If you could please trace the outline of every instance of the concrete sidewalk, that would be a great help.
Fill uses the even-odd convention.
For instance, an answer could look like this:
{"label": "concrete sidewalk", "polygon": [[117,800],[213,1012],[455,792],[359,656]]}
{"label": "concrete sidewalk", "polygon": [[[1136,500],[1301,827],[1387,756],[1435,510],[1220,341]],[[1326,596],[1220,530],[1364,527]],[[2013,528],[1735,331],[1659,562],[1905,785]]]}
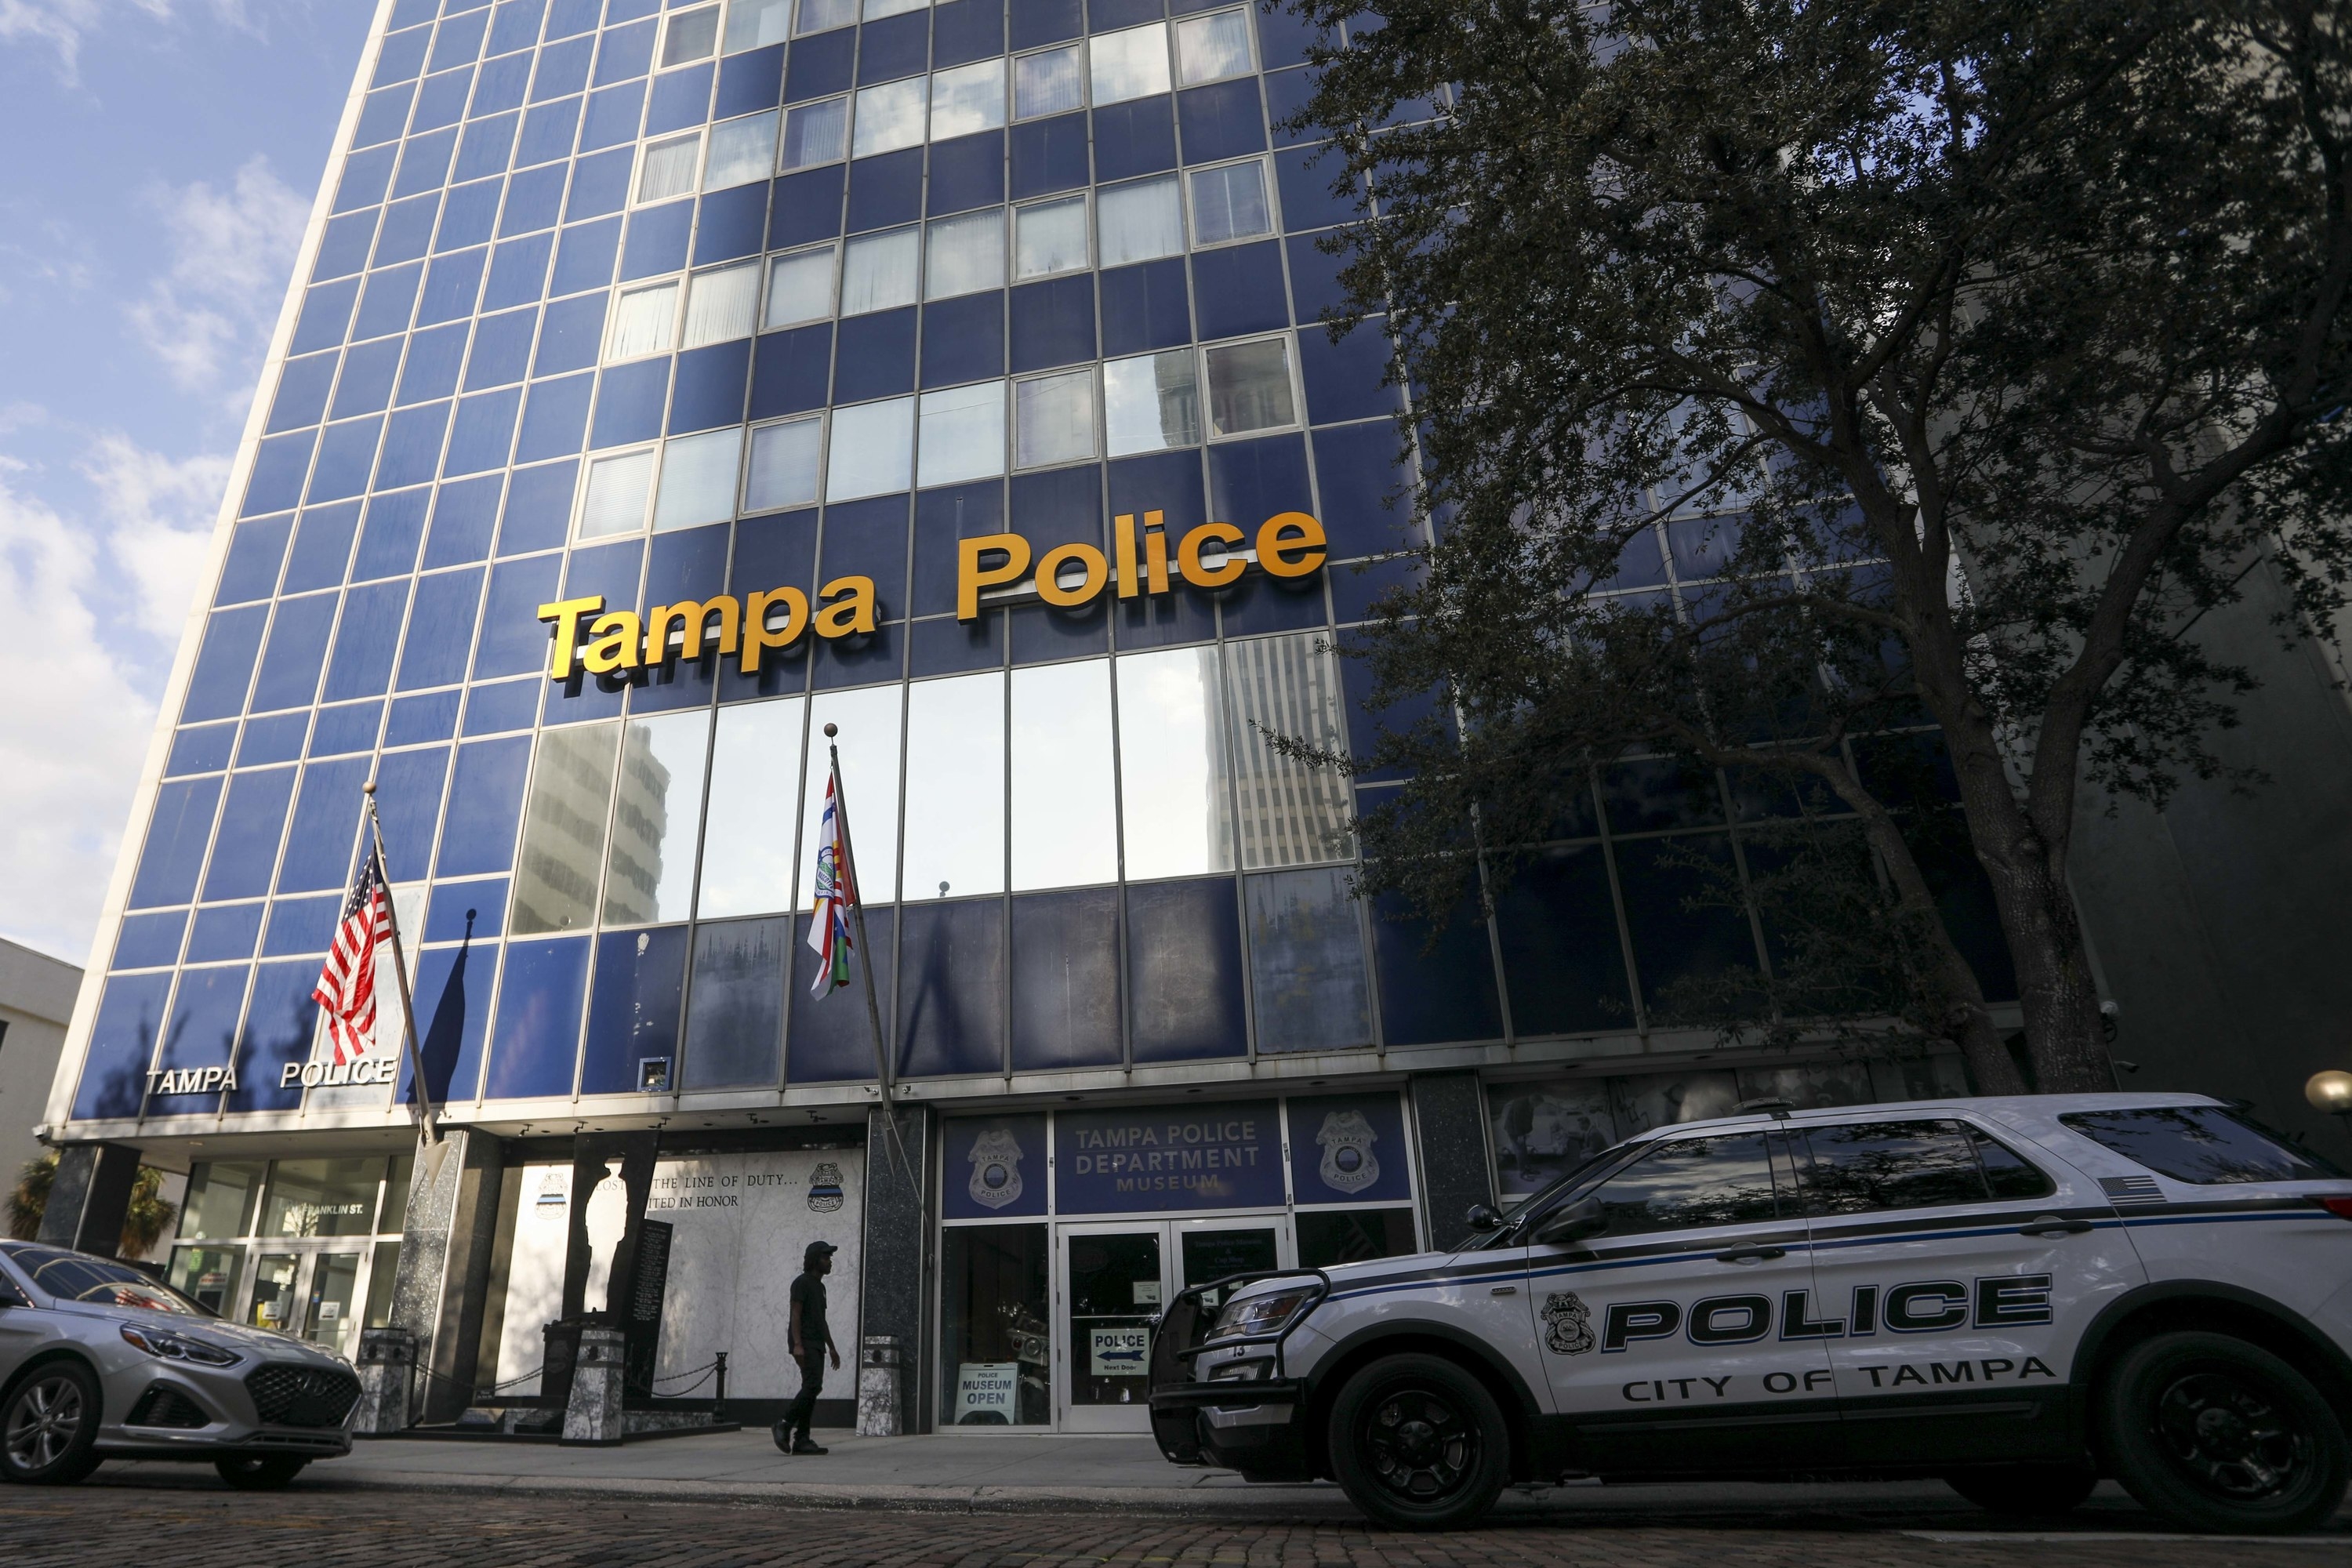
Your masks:
{"label": "concrete sidewalk", "polygon": [[[1180,1468],[1164,1460],[1149,1436],[963,1433],[870,1439],[820,1430],[827,1457],[788,1458],[761,1428],[591,1448],[433,1438],[362,1439],[350,1457],[313,1465],[295,1485],[299,1491],[411,1489],[619,1496],[806,1507],[895,1509],[966,1513],[1124,1511],[1313,1522],[1361,1517],[1335,1485],[1250,1485],[1230,1471]],[[1648,1516],[1841,1517],[1851,1521],[1892,1510],[1910,1517],[1973,1511],[1939,1481],[1826,1485],[1578,1485],[1507,1489],[1496,1512],[1529,1520]],[[100,1470],[101,1484],[215,1486],[209,1468],[116,1462]]]}

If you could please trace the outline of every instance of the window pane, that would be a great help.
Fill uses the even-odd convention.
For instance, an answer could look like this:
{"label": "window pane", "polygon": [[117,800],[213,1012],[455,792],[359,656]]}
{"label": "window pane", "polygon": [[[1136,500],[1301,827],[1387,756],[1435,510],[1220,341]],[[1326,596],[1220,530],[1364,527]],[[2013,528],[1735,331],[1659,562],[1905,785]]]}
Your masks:
{"label": "window pane", "polygon": [[925,487],[1000,475],[1004,469],[1004,389],[1001,381],[924,394],[919,403],[919,486]]}
{"label": "window pane", "polygon": [[930,135],[935,141],[1001,127],[1006,122],[1004,60],[998,58],[938,72],[933,76]]}
{"label": "window pane", "polygon": [[1226,436],[1287,426],[1297,422],[1289,370],[1289,340],[1286,337],[1210,348],[1206,353],[1211,434]]}
{"label": "window pane", "polygon": [[803,909],[813,902],[817,826],[824,805],[829,764],[824,727],[836,724],[856,874],[865,900],[873,905],[889,902],[896,885],[898,773],[902,687],[895,685],[818,696],[813,703],[809,746],[803,784],[799,900]]}
{"label": "window pane", "polygon": [[629,721],[625,730],[619,762],[619,790],[608,852],[603,919],[609,925],[686,920],[690,909],[710,715],[698,710]]}
{"label": "window pane", "polygon": [[654,452],[649,449],[596,460],[590,468],[578,532],[583,540],[643,529],[654,464]]}
{"label": "window pane", "polygon": [[743,431],[740,428],[730,428],[669,440],[664,448],[661,479],[652,524],[656,531],[725,521],[732,517]]}
{"label": "window pane", "polygon": [[705,58],[716,48],[719,19],[719,7],[713,5],[705,9],[674,15],[669,20],[664,40],[662,65],[666,68]]}
{"label": "window pane", "polygon": [[917,682],[908,687],[904,898],[911,900],[1002,892],[1004,880],[1004,689],[1003,674],[992,672],[949,679]]}
{"label": "window pane", "polygon": [[1245,74],[1252,68],[1249,22],[1245,11],[1234,10],[1178,21],[1176,37],[1181,83],[1189,86]]}
{"label": "window pane", "polygon": [[693,191],[700,142],[699,132],[650,144],[645,152],[640,168],[635,199],[639,204],[661,201]]}
{"label": "window pane", "polygon": [[2073,1113],[2061,1118],[2067,1125],[2109,1149],[2176,1181],[2200,1185],[2325,1179],[2341,1173],[2312,1150],[2290,1147],[2267,1131],[2217,1106],[2183,1106]]}
{"label": "window pane", "polygon": [[793,823],[795,816],[793,790],[802,746],[802,698],[721,707],[717,715],[705,824],[703,865],[697,910],[701,919],[771,912],[792,908]]}
{"label": "window pane", "polygon": [[1350,858],[1349,789],[1344,776],[1277,753],[1266,742],[1265,731],[1302,740],[1328,751],[1345,752],[1345,713],[1336,658],[1320,632],[1234,641],[1227,645],[1227,668],[1234,714],[1232,731],[1240,804],[1239,821],[1244,865],[1249,868],[1307,864]]}
{"label": "window pane", "polygon": [[1801,1146],[1810,1148],[1811,1160],[1800,1172],[1809,1213],[1840,1214],[1926,1206],[1941,1206],[1985,1202],[1989,1194],[1974,1151],[1953,1121],[1921,1121],[1805,1128]]}
{"label": "window pane", "polygon": [[1015,280],[1024,280],[1086,268],[1088,257],[1086,199],[1083,195],[1015,209]]}
{"label": "window pane", "polygon": [[817,500],[822,427],[821,417],[809,418],[756,428],[751,433],[751,448],[743,509],[749,514],[813,504]]}
{"label": "window pane", "polygon": [[751,336],[755,330],[758,303],[759,264],[754,262],[694,276],[690,283],[681,346],[690,348]]}
{"label": "window pane", "polygon": [[1104,366],[1107,451],[1112,457],[1197,445],[1202,440],[1194,353],[1188,348],[1108,362]]}
{"label": "window pane", "polygon": [[1667,1230],[1767,1222],[1777,1217],[1774,1192],[1761,1132],[1687,1140],[1658,1145],[1594,1193],[1609,1223],[1602,1235],[1610,1238]]}
{"label": "window pane", "polygon": [[787,34],[792,0],[733,0],[727,17],[722,51],[730,55],[783,41]]}
{"label": "window pane", "polygon": [[852,148],[853,157],[866,157],[919,144],[924,140],[928,78],[919,76],[863,89],[857,93]]}
{"label": "window pane", "polygon": [[1015,383],[1018,442],[1016,467],[1028,468],[1087,458],[1095,455],[1093,422],[1093,373],[1091,369]]}
{"label": "window pane", "polygon": [[1003,210],[992,209],[935,221],[928,226],[925,299],[934,300],[1001,288],[1004,281]]}
{"label": "window pane", "polygon": [[1196,244],[1206,246],[1271,233],[1271,225],[1262,163],[1254,161],[1195,172],[1191,176]]}
{"label": "window pane", "polygon": [[770,330],[826,318],[832,314],[835,247],[830,246],[776,258],[772,264],[765,310],[764,326]]}
{"label": "window pane", "polygon": [[1135,879],[1231,870],[1233,864],[1231,798],[1226,775],[1225,735],[1217,649],[1213,645],[1129,656],[1117,660],[1120,783],[1126,877]]}
{"label": "window pane", "polygon": [[1014,62],[1015,116],[1023,119],[1059,113],[1081,107],[1085,101],[1080,45],[1074,44],[1019,57]]}
{"label": "window pane", "polygon": [[826,500],[837,501],[906,490],[909,488],[915,400],[910,397],[835,409],[834,414],[827,468]]}
{"label": "window pane", "polygon": [[1090,42],[1092,100],[1097,107],[1169,91],[1171,85],[1165,24],[1156,23],[1096,37]]}
{"label": "window pane", "polygon": [[850,316],[917,302],[921,231],[911,227],[882,234],[861,237],[849,242],[844,265],[841,296],[841,314]]}
{"label": "window pane", "polygon": [[864,0],[863,19],[870,21],[924,8],[930,0]]}
{"label": "window pane", "polygon": [[593,921],[603,861],[619,725],[608,721],[545,731],[539,734],[520,858],[513,885],[510,931],[519,935],[582,929]]}
{"label": "window pane", "polygon": [[616,306],[604,358],[607,363],[667,352],[675,346],[675,325],[678,284],[673,281],[623,293]]}
{"label": "window pane", "polygon": [[1176,182],[1172,175],[1101,189],[1097,197],[1100,263],[1105,268],[1181,253],[1184,248],[1184,230]]}
{"label": "window pane", "polygon": [[790,170],[839,160],[843,155],[848,122],[849,100],[844,97],[794,107],[785,115],[781,169]]}
{"label": "window pane", "polygon": [[1370,1043],[1366,964],[1356,906],[1344,868],[1327,867],[1248,878],[1245,884],[1258,1046],[1261,1052],[1340,1048]]}
{"label": "window pane", "polygon": [[856,19],[857,0],[799,0],[797,33],[809,34],[846,25]]}
{"label": "window pane", "polygon": [[702,189],[708,191],[740,185],[768,178],[774,166],[778,115],[773,110],[765,113],[726,122],[712,129],[709,153],[702,178]]}
{"label": "window pane", "polygon": [[1110,882],[1118,876],[1108,660],[1089,660],[1013,670],[1011,691],[1011,862],[1013,890]]}

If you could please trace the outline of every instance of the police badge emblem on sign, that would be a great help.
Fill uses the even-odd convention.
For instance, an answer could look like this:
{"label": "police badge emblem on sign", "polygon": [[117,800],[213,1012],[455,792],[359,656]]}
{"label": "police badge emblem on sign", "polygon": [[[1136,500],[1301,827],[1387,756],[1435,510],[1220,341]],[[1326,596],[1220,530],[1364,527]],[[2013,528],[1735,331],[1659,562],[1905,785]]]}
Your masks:
{"label": "police badge emblem on sign", "polygon": [[997,1211],[1019,1200],[1024,1188],[1018,1166],[1024,1155],[1014,1133],[1003,1128],[989,1128],[977,1133],[968,1156],[971,1168],[967,1192],[973,1202],[986,1208]]}
{"label": "police badge emblem on sign", "polygon": [[1592,1351],[1596,1343],[1590,1321],[1590,1310],[1575,1292],[1552,1292],[1547,1296],[1542,1310],[1546,1345],[1556,1353],[1573,1355]]}
{"label": "police badge emblem on sign", "polygon": [[1318,1172],[1321,1181],[1335,1191],[1352,1195],[1380,1181],[1381,1166],[1370,1150],[1378,1136],[1360,1110],[1351,1109],[1327,1113],[1315,1140],[1324,1150]]}
{"label": "police badge emblem on sign", "polygon": [[842,1209],[845,1200],[842,1173],[838,1164],[830,1162],[817,1163],[811,1173],[806,1205],[814,1213],[831,1213]]}

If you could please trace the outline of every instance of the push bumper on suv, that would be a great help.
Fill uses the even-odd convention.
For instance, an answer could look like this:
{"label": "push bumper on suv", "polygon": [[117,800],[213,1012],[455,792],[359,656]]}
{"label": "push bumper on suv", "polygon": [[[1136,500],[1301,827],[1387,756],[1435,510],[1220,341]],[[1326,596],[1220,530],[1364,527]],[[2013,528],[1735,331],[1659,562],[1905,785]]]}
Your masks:
{"label": "push bumper on suv", "polygon": [[[1276,1331],[1204,1342],[1213,1318],[1204,1309],[1205,1300],[1269,1275],[1238,1276],[1187,1289],[1162,1318],[1152,1357],[1153,1385],[1150,1396],[1153,1431],[1164,1456],[1173,1462],[1234,1469],[1251,1480],[1309,1479],[1311,1468],[1306,1428],[1309,1390],[1305,1380],[1285,1375],[1284,1343],[1329,1288],[1328,1278],[1311,1270],[1280,1270],[1283,1277],[1307,1273],[1320,1281],[1321,1291]],[[1206,1355],[1220,1358],[1214,1366],[1202,1366]]]}

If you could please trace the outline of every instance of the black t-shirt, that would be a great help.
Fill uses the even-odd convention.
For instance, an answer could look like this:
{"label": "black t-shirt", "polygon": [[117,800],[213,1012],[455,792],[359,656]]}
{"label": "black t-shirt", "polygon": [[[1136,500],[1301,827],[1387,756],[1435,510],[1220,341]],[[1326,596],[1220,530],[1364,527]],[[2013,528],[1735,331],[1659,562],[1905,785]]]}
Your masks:
{"label": "black t-shirt", "polygon": [[826,1321],[826,1290],[821,1276],[804,1272],[793,1279],[790,1289],[790,1302],[799,1309],[803,1353],[813,1356],[822,1353],[832,1342]]}

